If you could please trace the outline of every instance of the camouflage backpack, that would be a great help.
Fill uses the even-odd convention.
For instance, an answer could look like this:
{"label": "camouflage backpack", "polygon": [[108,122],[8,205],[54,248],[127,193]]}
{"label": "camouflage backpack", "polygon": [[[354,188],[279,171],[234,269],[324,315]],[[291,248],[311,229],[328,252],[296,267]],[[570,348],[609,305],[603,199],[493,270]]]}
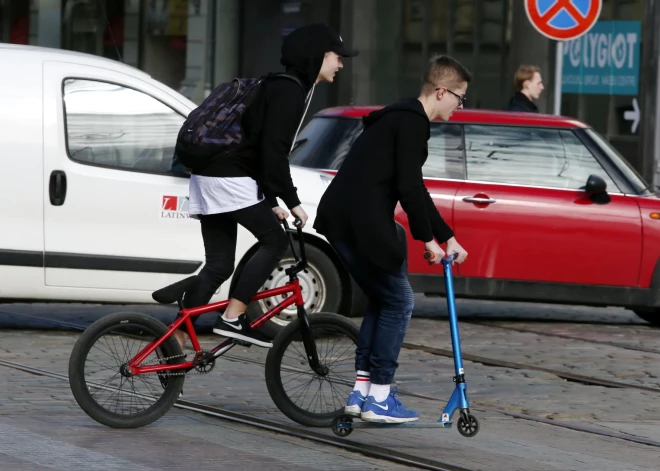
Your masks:
{"label": "camouflage backpack", "polygon": [[179,131],[173,162],[173,168],[181,164],[190,169],[202,168],[210,162],[210,158],[233,150],[242,143],[243,137],[241,119],[245,111],[255,97],[260,86],[264,80],[273,77],[283,77],[293,80],[299,84],[304,94],[304,88],[301,82],[296,77],[282,73],[269,75],[259,78],[237,78],[229,82],[221,84],[195,109],[191,112]]}

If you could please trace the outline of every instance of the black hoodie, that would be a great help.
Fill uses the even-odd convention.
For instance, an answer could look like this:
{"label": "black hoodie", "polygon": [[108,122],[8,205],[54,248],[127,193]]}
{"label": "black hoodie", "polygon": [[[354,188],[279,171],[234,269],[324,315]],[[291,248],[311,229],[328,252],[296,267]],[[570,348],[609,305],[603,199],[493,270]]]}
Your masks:
{"label": "black hoodie", "polygon": [[222,177],[234,177],[249,176],[256,180],[265,196],[272,206],[277,205],[275,197],[280,197],[289,209],[301,204],[291,178],[288,159],[294,137],[303,117],[307,104],[306,99],[311,100],[313,89],[326,53],[337,46],[331,42],[332,37],[325,25],[310,25],[298,29],[289,34],[283,42],[281,62],[285,67],[287,73],[296,77],[302,82],[303,87],[288,78],[269,78],[264,81],[253,101],[243,115],[242,124],[244,135],[244,144],[230,155],[224,155],[198,173],[205,176]]}
{"label": "black hoodie", "polygon": [[453,232],[440,215],[424,184],[422,169],[428,155],[427,145],[430,134],[430,122],[419,99],[410,98],[371,113],[363,118],[364,130],[356,140],[335,177],[325,192],[319,205],[314,225],[315,230],[329,238],[342,239],[356,245],[360,253],[374,264],[392,271],[399,271],[406,257],[406,244],[398,238],[394,217],[395,208],[399,202],[407,215],[411,234],[414,239],[427,242],[434,238],[441,244],[453,236]]}

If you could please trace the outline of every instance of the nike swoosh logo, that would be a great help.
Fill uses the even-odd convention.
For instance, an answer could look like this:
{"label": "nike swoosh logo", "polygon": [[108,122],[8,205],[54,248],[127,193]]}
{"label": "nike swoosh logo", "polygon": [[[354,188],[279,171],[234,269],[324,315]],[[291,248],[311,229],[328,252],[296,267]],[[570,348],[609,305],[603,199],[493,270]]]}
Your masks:
{"label": "nike swoosh logo", "polygon": [[241,329],[242,331],[242,325],[240,324],[236,325],[225,322],[226,325],[230,326],[236,330],[240,331]]}
{"label": "nike swoosh logo", "polygon": [[382,409],[387,411],[389,409],[389,405],[383,406],[374,403],[373,405],[378,407]]}

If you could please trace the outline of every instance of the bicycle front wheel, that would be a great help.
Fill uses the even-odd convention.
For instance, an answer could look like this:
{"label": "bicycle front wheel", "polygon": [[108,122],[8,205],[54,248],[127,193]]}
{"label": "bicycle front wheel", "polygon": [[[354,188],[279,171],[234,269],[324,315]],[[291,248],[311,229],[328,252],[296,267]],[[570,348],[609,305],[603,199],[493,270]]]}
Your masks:
{"label": "bicycle front wheel", "polygon": [[348,319],[337,314],[327,313],[316,313],[309,315],[310,331],[315,342],[320,363],[327,368],[327,373],[321,374],[315,372],[310,367],[302,340],[299,318],[292,322],[279,333],[267,355],[265,376],[269,393],[276,406],[290,419],[305,426],[322,427],[330,427],[334,418],[343,412],[346,401],[355,381],[355,351],[358,339],[358,328]]}

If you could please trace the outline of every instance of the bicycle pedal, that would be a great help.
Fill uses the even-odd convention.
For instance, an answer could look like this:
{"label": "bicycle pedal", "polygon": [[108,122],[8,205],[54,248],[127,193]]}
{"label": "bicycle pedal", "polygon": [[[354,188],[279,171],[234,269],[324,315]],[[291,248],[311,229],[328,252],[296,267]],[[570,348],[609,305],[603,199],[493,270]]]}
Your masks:
{"label": "bicycle pedal", "polygon": [[253,344],[249,342],[237,339],[233,339],[235,340],[233,342],[237,345],[246,347],[250,348]]}

